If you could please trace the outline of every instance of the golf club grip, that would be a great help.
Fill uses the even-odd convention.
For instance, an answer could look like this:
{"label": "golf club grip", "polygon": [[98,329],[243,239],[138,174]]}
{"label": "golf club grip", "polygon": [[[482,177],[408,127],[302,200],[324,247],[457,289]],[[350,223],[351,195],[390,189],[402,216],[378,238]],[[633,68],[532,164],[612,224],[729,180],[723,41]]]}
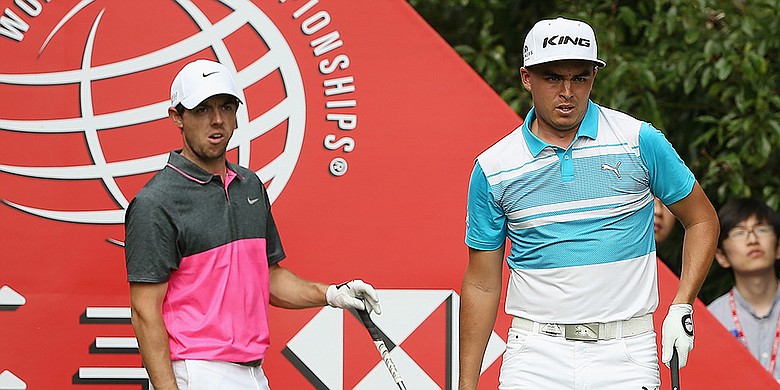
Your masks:
{"label": "golf club grip", "polygon": [[400,390],[407,390],[404,383],[397,370],[394,363],[390,357],[389,352],[382,338],[381,333],[377,327],[372,321],[368,312],[364,310],[356,310],[361,321],[368,331],[378,350],[389,372],[396,383]]}
{"label": "golf club grip", "polygon": [[679,359],[677,349],[673,347],[673,352],[672,357],[670,361],[671,383],[672,390],[680,390],[679,369]]}
{"label": "golf club grip", "polygon": [[373,341],[382,341],[381,333],[377,327],[370,318],[370,314],[365,310],[356,310],[359,316],[361,321],[364,325],[368,331]]}

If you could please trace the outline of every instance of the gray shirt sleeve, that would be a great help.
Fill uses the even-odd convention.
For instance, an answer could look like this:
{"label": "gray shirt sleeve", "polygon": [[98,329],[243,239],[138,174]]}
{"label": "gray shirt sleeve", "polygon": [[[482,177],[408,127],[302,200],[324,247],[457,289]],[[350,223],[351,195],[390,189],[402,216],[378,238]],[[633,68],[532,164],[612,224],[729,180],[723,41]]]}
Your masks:
{"label": "gray shirt sleeve", "polygon": [[128,282],[136,282],[159,283],[168,281],[173,270],[178,268],[180,256],[177,246],[177,231],[173,216],[159,203],[143,196],[137,196],[130,204],[127,210],[125,220],[125,255],[128,278]]}

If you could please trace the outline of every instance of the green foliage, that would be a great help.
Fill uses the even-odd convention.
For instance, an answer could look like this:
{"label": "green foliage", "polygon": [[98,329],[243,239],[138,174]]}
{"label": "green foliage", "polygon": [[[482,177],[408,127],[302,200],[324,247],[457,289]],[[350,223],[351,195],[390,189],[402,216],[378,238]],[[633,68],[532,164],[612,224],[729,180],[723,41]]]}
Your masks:
{"label": "green foliage", "polygon": [[[748,196],[761,197],[777,210],[780,206],[780,161],[773,156],[780,144],[780,0],[648,0],[644,1],[592,0],[587,2],[479,0],[408,0],[416,9],[495,90],[519,115],[524,115],[531,106],[530,96],[520,84],[518,70],[522,64],[522,48],[525,35],[538,19],[562,16],[583,20],[591,24],[596,31],[600,55],[609,65],[598,73],[592,97],[598,103],[623,111],[650,122],[663,131],[692,170],[716,207],[730,198]],[[723,290],[729,281],[715,269],[701,293],[706,302]]]}

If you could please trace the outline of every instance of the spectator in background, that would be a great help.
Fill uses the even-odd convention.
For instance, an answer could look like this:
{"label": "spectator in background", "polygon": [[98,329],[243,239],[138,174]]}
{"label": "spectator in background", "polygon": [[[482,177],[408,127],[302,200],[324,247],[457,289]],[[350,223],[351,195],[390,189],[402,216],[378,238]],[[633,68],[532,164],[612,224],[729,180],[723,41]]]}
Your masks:
{"label": "spectator in background", "polygon": [[680,246],[667,241],[674,229],[677,222],[677,218],[659,198],[655,196],[654,203],[654,228],[656,247],[656,253],[659,263],[665,264],[679,279],[681,269]]}
{"label": "spectator in background", "polygon": [[657,244],[661,244],[668,238],[674,227],[677,219],[661,201],[658,197],[655,197],[654,204],[654,225],[655,239]]}
{"label": "spectator in background", "polygon": [[724,268],[730,268],[734,274],[735,285],[729,292],[714,300],[708,307],[712,314],[736,337],[745,345],[754,357],[780,382],[780,369],[776,365],[778,345],[780,341],[780,293],[774,265],[778,258],[778,237],[777,233],[780,228],[780,216],[765,203],[754,199],[737,199],[728,202],[719,210],[721,228],[716,255],[717,263]]}

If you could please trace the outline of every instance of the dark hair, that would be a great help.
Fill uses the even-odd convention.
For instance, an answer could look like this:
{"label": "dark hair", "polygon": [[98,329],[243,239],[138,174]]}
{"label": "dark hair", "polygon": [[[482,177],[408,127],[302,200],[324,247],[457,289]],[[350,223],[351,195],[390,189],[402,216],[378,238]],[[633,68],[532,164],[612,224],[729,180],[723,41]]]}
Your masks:
{"label": "dark hair", "polygon": [[[184,113],[187,109],[184,107],[182,103],[178,103],[174,108],[180,116],[184,114]],[[229,95],[230,96],[235,100],[235,104],[240,106],[241,102],[238,98],[234,97],[236,96]]]}
{"label": "dark hair", "polygon": [[724,239],[727,238],[729,232],[738,224],[744,221],[754,215],[758,221],[767,223],[773,226],[776,232],[780,231],[780,216],[764,202],[757,199],[749,198],[737,198],[729,201],[720,208],[718,212],[718,217],[720,221],[720,233],[718,243],[718,247],[720,248]]}

